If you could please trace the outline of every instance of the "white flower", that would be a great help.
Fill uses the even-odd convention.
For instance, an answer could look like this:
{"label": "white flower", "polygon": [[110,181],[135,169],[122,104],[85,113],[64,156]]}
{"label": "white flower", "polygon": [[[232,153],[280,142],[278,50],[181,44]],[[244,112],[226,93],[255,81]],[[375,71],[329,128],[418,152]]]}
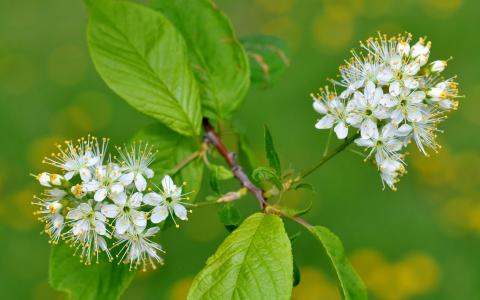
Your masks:
{"label": "white flower", "polygon": [[34,213],[36,215],[40,215],[39,220],[45,223],[45,231],[49,236],[52,243],[54,244],[58,243],[65,225],[64,222],[64,218],[62,214],[63,206],[60,202],[55,200],[49,199],[43,199],[39,197],[35,196],[34,197],[38,202],[31,203],[39,206],[39,210]]}
{"label": "white flower", "polygon": [[159,231],[159,227],[153,227],[145,230],[145,227],[135,227],[132,231],[128,231],[123,234],[117,234],[118,241],[115,243],[114,247],[121,246],[120,256],[120,260],[131,265],[129,269],[136,268],[141,265],[144,272],[148,263],[154,270],[156,268],[155,264],[158,263],[162,264],[163,262],[162,258],[158,255],[157,251],[163,252],[161,246],[150,239],[153,236]]}
{"label": "white flower", "polygon": [[66,180],[70,180],[77,174],[79,174],[82,180],[86,182],[91,180],[92,174],[92,168],[102,163],[108,142],[108,140],[103,139],[101,145],[95,137],[88,136],[87,138],[81,138],[75,143],[68,141],[65,142],[65,148],[59,145],[58,147],[59,153],[53,154],[53,158],[47,158],[43,161],[60,168],[65,171],[64,176]]}
{"label": "white flower", "polygon": [[348,133],[345,121],[351,126],[359,129],[360,138],[355,140],[358,146],[370,149],[367,159],[373,159],[381,170],[380,174],[383,183],[393,189],[395,183],[404,171],[401,151],[413,139],[420,151],[426,155],[427,147],[436,151],[439,147],[435,140],[439,123],[445,119],[445,113],[458,108],[458,85],[453,78],[445,79],[439,74],[444,71],[447,65],[446,60],[437,60],[427,65],[430,54],[431,43],[422,38],[411,47],[411,34],[389,38],[380,34],[375,38],[371,38],[361,44],[365,54],[352,50],[352,59],[346,60],[345,66],[340,67],[340,80],[331,83],[345,88],[337,98],[335,93],[328,93],[328,89],[322,90],[320,94],[314,97],[314,109],[324,116],[315,126],[320,129],[335,128],[339,138],[345,138]]}
{"label": "white flower", "polygon": [[113,218],[115,221],[115,232],[118,234],[123,234],[128,231],[129,232],[133,232],[135,229],[135,227],[142,227],[146,226],[147,222],[147,217],[145,212],[137,210],[141,206],[142,198],[142,194],[138,192],[133,194],[128,197],[125,193],[118,194],[113,198],[114,204],[106,204],[102,206],[101,210],[104,215],[109,218]]}
{"label": "white flower", "polygon": [[375,137],[371,137],[367,139],[361,138],[355,140],[356,144],[362,147],[369,148],[370,150],[368,157],[374,154],[376,162],[380,164],[385,160],[392,159],[396,160],[400,160],[400,156],[398,152],[402,147],[402,142],[396,137],[397,132],[397,128],[393,124],[389,123],[383,127],[381,133]]}
{"label": "white flower", "polygon": [[422,119],[424,106],[422,102],[426,97],[426,94],[422,91],[415,91],[410,93],[408,89],[404,89],[401,94],[392,101],[396,104],[391,114],[391,120],[396,124],[398,124],[405,120],[412,122],[417,122]]}
{"label": "white flower", "polygon": [[423,154],[427,155],[426,148],[429,148],[436,152],[440,147],[436,141],[436,133],[441,131],[437,129],[437,124],[445,118],[437,113],[428,112],[422,120],[411,123],[412,132],[411,134],[416,144],[419,149]]}
{"label": "white flower", "polygon": [[124,192],[124,186],[120,183],[119,179],[122,175],[121,174],[120,168],[117,164],[113,163],[108,163],[107,165],[97,166],[94,173],[95,175],[94,179],[84,185],[88,192],[95,192],[94,197],[95,201],[99,202],[104,200],[107,197],[113,198],[116,195]]}
{"label": "white flower", "polygon": [[387,159],[382,162],[379,167],[380,171],[380,175],[383,183],[385,186],[385,184],[389,186],[392,190],[396,190],[395,185],[398,181],[398,177],[404,174],[405,170],[405,168],[401,162],[396,160],[391,159]]}
{"label": "white flower", "polygon": [[134,182],[137,190],[141,192],[145,190],[147,186],[146,178],[152,178],[154,174],[153,170],[149,168],[154,159],[155,153],[150,145],[146,144],[145,145],[139,144],[138,145],[134,143],[129,148],[125,145],[123,149],[117,148],[119,154],[121,158],[121,170],[126,173],[120,177],[120,181],[123,185],[127,186]]}
{"label": "white flower", "polygon": [[[158,223],[163,221],[167,218],[169,214],[173,216],[174,213],[179,219],[183,220],[187,220],[187,209],[183,206],[187,204],[181,201],[185,199],[182,194],[182,188],[176,186],[170,176],[166,175],[162,180],[162,186],[163,190],[160,190],[160,193],[152,192],[145,195],[143,199],[144,203],[154,206],[151,215],[151,221],[154,223]],[[172,216],[172,218],[176,224],[175,219]]]}
{"label": "white flower", "polygon": [[356,91],[352,99],[347,106],[347,122],[353,126],[360,128],[362,138],[367,139],[371,137],[378,137],[377,119],[386,119],[388,116],[386,109],[380,105],[380,101],[383,95],[383,92],[381,88],[376,88],[373,82],[369,81],[366,85],[363,93]]}
{"label": "white flower", "polygon": [[87,203],[81,203],[75,208],[69,211],[66,216],[67,224],[72,228],[64,234],[68,236],[67,242],[81,249],[80,256],[82,261],[84,261],[87,265],[91,264],[92,257],[96,257],[98,263],[98,257],[100,252],[105,252],[110,260],[112,259],[106,241],[104,237],[110,238],[110,234],[106,228],[106,218],[98,209],[98,205],[94,210],[91,205],[93,201],[91,200]]}
{"label": "white flower", "polygon": [[334,127],[334,131],[339,139],[344,139],[348,134],[348,128],[346,124],[346,109],[344,104],[342,100],[335,95],[337,94],[330,92],[327,87],[325,90],[320,90],[320,94],[316,95],[312,95],[314,101],[313,105],[315,110],[319,113],[325,115],[316,123],[315,127],[318,129],[325,129]]}

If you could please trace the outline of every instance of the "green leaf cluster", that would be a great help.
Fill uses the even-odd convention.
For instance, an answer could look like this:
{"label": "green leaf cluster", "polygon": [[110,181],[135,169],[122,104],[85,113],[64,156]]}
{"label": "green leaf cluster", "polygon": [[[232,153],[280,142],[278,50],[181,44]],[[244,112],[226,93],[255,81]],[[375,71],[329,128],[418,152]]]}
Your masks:
{"label": "green leaf cluster", "polygon": [[[233,172],[223,166],[207,162],[205,146],[202,142],[202,119],[207,118],[219,123],[229,120],[242,103],[251,84],[267,87],[277,81],[290,63],[288,49],[282,40],[269,36],[255,36],[238,39],[229,20],[212,0],[153,0],[150,8],[126,1],[104,0],[87,0],[89,18],[87,31],[88,47],[96,69],[110,89],[137,110],[153,118],[157,122],[140,130],[132,139],[148,143],[158,150],[156,162],[151,166],[157,176],[156,181],[167,174],[173,176],[176,182],[187,182],[189,191],[200,191],[205,166],[210,170],[212,190],[220,195],[219,181],[233,179]],[[282,208],[276,211],[280,214],[256,213],[244,219],[232,203],[226,203],[219,209],[219,219],[231,232],[195,278],[187,299],[290,299],[292,288],[300,282],[300,271],[293,258],[291,242],[286,231],[281,216],[293,219],[307,212],[311,207],[299,210]],[[53,247],[50,262],[50,283],[56,289],[67,292],[70,299],[118,299],[136,274],[129,271],[129,266],[106,263],[101,256],[98,264],[87,267],[79,264],[77,258],[73,257],[74,250],[64,244]],[[365,288],[348,261],[341,243],[337,237],[324,227],[306,227],[323,245],[336,271],[345,299],[367,299]],[[281,192],[284,188],[284,174],[270,131],[265,127],[265,150],[268,166],[257,167],[254,157],[243,136],[238,139],[238,159],[254,181],[260,184],[270,182]],[[299,183],[294,189],[311,188],[306,183]]]}

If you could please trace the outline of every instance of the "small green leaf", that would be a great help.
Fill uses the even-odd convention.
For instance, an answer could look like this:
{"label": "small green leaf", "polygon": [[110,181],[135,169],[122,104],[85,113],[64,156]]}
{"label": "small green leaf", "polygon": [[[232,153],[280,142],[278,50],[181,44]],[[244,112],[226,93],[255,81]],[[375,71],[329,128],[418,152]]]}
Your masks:
{"label": "small green leaf", "polygon": [[265,137],[265,149],[267,158],[269,162],[270,167],[271,167],[276,171],[277,175],[281,178],[281,166],[279,158],[274,146],[273,139],[267,126],[265,126],[264,139]]}
{"label": "small green leaf", "polygon": [[248,143],[247,140],[246,136],[239,134],[238,137],[238,161],[247,174],[251,174],[252,173],[254,169],[258,164],[256,161],[255,156]]}
{"label": "small green leaf", "polygon": [[136,109],[159,120],[174,130],[185,135],[199,135],[202,117],[198,85],[190,68],[186,46],[182,37],[168,20],[157,12],[137,4],[124,1],[102,0],[88,1],[89,19],[87,32],[89,49],[96,69],[109,87]]}
{"label": "small green leaf", "polygon": [[225,300],[236,299],[253,299],[260,300],[265,299],[286,300],[291,298],[293,271],[291,246],[282,221],[278,216],[256,213],[248,218],[234,231],[227,237],[217,250],[215,254],[208,259],[205,267],[194,279],[188,295],[188,300],[205,299],[221,299]]}
{"label": "small green leaf", "polygon": [[[133,138],[133,140],[147,142],[154,147],[158,152],[154,162],[151,167],[155,172],[155,176],[153,182],[159,185],[163,176],[173,174],[167,174],[171,170],[188,156],[200,149],[201,145],[191,137],[183,136],[177,133],[160,123],[156,123],[148,126],[139,131]],[[185,192],[193,192],[189,198],[192,203],[201,186],[204,165],[201,159],[196,158],[190,162],[173,176],[174,181],[178,185],[185,183],[187,184],[184,188]]]}
{"label": "small green leaf", "polygon": [[75,249],[70,247],[63,242],[52,247],[49,266],[49,283],[55,289],[66,292],[69,300],[114,300],[119,299],[136,275],[136,271],[129,271],[129,265],[113,263],[101,256],[99,263],[88,266],[81,264],[78,256],[73,256]]}
{"label": "small green leaf", "polygon": [[297,263],[296,262],[295,258],[293,258],[293,287],[297,286],[300,283],[301,279],[301,275],[300,270]]}
{"label": "small green leaf", "polygon": [[215,173],[211,172],[209,178],[209,183],[212,190],[216,195],[220,195],[221,193],[219,185],[219,181]]}
{"label": "small green leaf", "polygon": [[250,85],[250,72],[248,58],[242,46],[236,37],[229,19],[222,13],[214,2],[210,0],[154,0],[151,6],[164,14],[177,28],[183,35],[188,47],[191,64],[201,88],[203,111],[208,117],[226,119],[240,106]]}
{"label": "small green leaf", "polygon": [[284,41],[277,37],[260,35],[242,38],[241,41],[246,50],[250,60],[251,78],[252,83],[256,84],[262,87],[270,87],[281,77],[290,64],[288,47]]}
{"label": "small green leaf", "polygon": [[276,207],[280,210],[285,214],[291,217],[300,216],[304,215],[310,211],[313,205],[313,200],[312,202],[311,200],[305,208],[293,208],[282,206]]}
{"label": "small green leaf", "polygon": [[233,174],[230,170],[225,167],[221,165],[218,165],[210,164],[209,167],[212,173],[215,174],[216,178],[221,181],[225,180],[232,179],[234,175]]}
{"label": "small green leaf", "polygon": [[301,183],[297,185],[293,188],[296,190],[302,189],[306,189],[312,191],[314,190],[314,188],[311,184],[305,183]]}
{"label": "small green leaf", "polygon": [[255,182],[260,184],[265,181],[268,181],[273,183],[279,190],[283,190],[283,184],[280,177],[279,177],[274,169],[269,167],[257,167],[252,173],[252,178]]}
{"label": "small green leaf", "polygon": [[348,260],[343,246],[339,238],[328,229],[321,226],[311,226],[309,229],[314,236],[321,242],[335,269],[341,288],[345,300],[364,300],[368,299],[367,292],[364,284],[353,268]]}
{"label": "small green leaf", "polygon": [[239,212],[237,208],[231,203],[226,203],[220,208],[218,213],[219,217],[221,223],[225,225],[239,225],[241,221],[241,217]]}
{"label": "small green leaf", "polygon": [[292,246],[296,243],[297,239],[301,236],[301,232],[296,232],[296,233],[289,236],[289,239],[292,245]]}

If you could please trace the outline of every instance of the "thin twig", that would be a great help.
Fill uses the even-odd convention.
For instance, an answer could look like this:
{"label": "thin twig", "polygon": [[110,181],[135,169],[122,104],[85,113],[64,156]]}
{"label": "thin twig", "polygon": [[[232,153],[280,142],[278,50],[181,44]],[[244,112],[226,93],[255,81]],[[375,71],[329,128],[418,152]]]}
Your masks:
{"label": "thin twig", "polygon": [[264,210],[267,203],[266,199],[263,194],[265,192],[254,184],[253,184],[240,165],[236,161],[236,154],[228,150],[228,149],[224,144],[207,118],[203,118],[203,126],[205,133],[205,140],[213,145],[224,159],[232,171],[235,177],[240,181],[241,185],[247,189],[257,199],[262,210]]}
{"label": "thin twig", "polygon": [[356,139],[359,137],[359,133],[356,133],[356,134],[348,138],[340,145],[332,151],[327,155],[322,158],[319,162],[312,167],[306,170],[301,173],[300,178],[304,178],[310,175],[311,174],[328,161],[346,148]]}

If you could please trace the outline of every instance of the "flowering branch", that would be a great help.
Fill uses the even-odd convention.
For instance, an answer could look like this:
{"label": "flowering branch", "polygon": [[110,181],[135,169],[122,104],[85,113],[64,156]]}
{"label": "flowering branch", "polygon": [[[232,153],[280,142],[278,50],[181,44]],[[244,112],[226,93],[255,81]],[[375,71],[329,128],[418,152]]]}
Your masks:
{"label": "flowering branch", "polygon": [[205,133],[205,141],[214,145],[217,150],[224,159],[232,171],[234,175],[240,182],[242,186],[246,188],[249,192],[253,194],[258,201],[262,210],[266,207],[267,201],[264,195],[264,191],[251,182],[251,181],[240,165],[236,161],[236,154],[228,150],[228,149],[224,144],[207,118],[203,118],[203,126]]}

